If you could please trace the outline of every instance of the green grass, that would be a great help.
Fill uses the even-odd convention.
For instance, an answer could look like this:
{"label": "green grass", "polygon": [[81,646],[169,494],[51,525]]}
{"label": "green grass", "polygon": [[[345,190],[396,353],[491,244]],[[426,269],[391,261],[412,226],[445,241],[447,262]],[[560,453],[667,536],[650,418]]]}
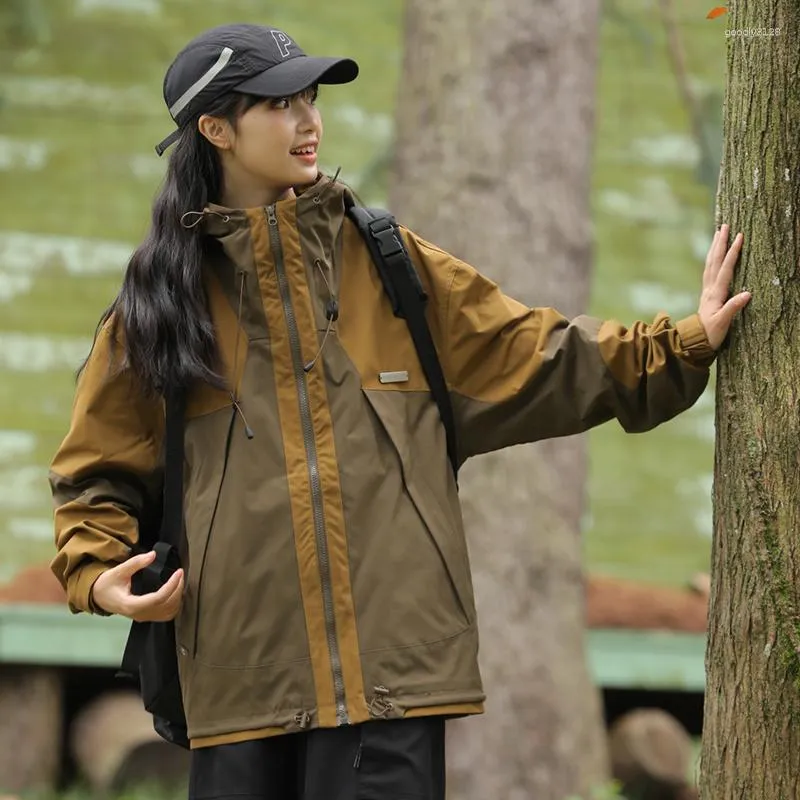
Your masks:
{"label": "green grass", "polygon": [[[173,52],[198,30],[223,21],[247,20],[284,26],[311,52],[353,55],[363,70],[355,85],[326,89],[320,101],[327,128],[322,158],[325,167],[343,166],[343,177],[363,190],[362,177],[387,154],[401,57],[401,0],[284,3],[243,0],[214,3],[162,0],[160,17],[109,10],[78,14],[79,0],[50,0],[40,46],[13,45],[10,17],[0,15],[0,157],[7,141],[40,143],[48,149],[43,170],[24,169],[18,162],[35,157],[23,149],[15,167],[0,169],[0,333],[46,334],[55,341],[90,338],[98,314],[114,295],[125,260],[111,247],[103,271],[91,277],[70,273],[87,267],[89,254],[33,259],[31,241],[41,250],[56,235],[132,245],[142,236],[163,165],[151,149],[172,127],[160,97],[162,74]],[[698,181],[696,163],[685,157],[691,146],[687,116],[668,65],[660,23],[650,0],[615,0],[603,21],[596,152],[592,197],[597,255],[591,311],[630,322],[664,308],[677,315],[692,312],[700,281],[703,245],[711,228],[709,187]],[[591,434],[590,506],[586,522],[586,554],[591,567],[604,572],[676,584],[708,564],[713,399],[709,393],[698,408],[647,436],[624,436],[614,423]],[[47,560],[53,555],[50,537],[22,535],[35,523],[44,531],[51,507],[44,470],[68,423],[76,362],[55,361],[42,371],[30,368],[37,353],[24,351],[25,370],[0,351],[0,415],[3,429],[35,431],[33,447],[7,451],[0,430],[0,581],[26,562]],[[708,22],[694,0],[676,0],[693,83],[706,89],[722,89],[724,63],[724,21]],[[16,281],[32,278],[32,289],[1,299],[11,271]],[[23,251],[12,249],[2,235],[16,230],[34,235]],[[373,182],[365,189],[371,199],[382,199],[382,184]],[[41,479],[24,480],[26,465],[40,469]]]}

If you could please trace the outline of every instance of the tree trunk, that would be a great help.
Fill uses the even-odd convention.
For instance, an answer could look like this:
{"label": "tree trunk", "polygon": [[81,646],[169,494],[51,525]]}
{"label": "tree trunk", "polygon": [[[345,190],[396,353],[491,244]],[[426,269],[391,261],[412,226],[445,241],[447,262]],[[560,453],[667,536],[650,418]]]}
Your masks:
{"label": "tree trunk", "polygon": [[[507,294],[531,305],[553,305],[569,316],[584,311],[588,301],[591,255],[589,204],[599,0],[493,0],[408,0],[405,61],[400,90],[391,207],[405,225],[472,264],[498,282]],[[481,629],[481,663],[488,699],[486,717],[450,724],[449,756],[451,796],[456,800],[471,798],[562,800],[575,792],[584,796],[608,774],[599,700],[586,666],[580,527],[585,491],[585,440],[573,438],[490,454],[464,467],[461,493],[470,544]]]}
{"label": "tree trunk", "polygon": [[796,0],[737,0],[727,23],[730,30],[765,28],[765,36],[730,39],[724,153],[719,196],[719,218],[745,234],[745,247],[733,286],[753,291],[753,299],[732,333],[730,347],[720,355],[718,374],[713,553],[707,660],[707,684],[700,791],[705,799],[791,800],[800,796],[800,523],[798,459],[800,380],[800,286],[797,281],[800,253],[800,7]]}

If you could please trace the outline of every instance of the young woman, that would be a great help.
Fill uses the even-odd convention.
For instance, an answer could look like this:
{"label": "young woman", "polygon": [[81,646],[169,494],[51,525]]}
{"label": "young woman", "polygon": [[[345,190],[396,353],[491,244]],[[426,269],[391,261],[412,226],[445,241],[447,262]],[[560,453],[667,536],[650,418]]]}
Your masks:
{"label": "young woman", "polygon": [[[71,427],[51,466],[58,553],[53,563],[74,611],[124,615],[137,620],[175,620],[182,689],[192,749],[190,793],[193,798],[444,798],[444,719],[483,711],[475,609],[458,498],[437,407],[431,398],[404,320],[394,316],[363,241],[344,213],[350,192],[317,172],[317,154],[324,128],[315,101],[317,84],[351,82],[358,70],[352,60],[310,58],[281,30],[235,24],[214,29],[195,39],[176,57],[165,78],[164,96],[178,129],[158,149],[174,144],[163,189],[155,202],[151,231],[131,259],[119,296],[105,317],[78,384]],[[454,405],[460,460],[505,446],[580,432],[615,417],[629,432],[650,429],[692,405],[706,386],[709,365],[748,294],[726,297],[742,240],[721,227],[708,254],[698,315],[673,323],[665,316],[629,328],[585,317],[570,322],[550,308],[529,308],[507,297],[479,272],[404,229],[403,236],[429,297],[427,315]],[[185,389],[185,562],[161,590],[137,597],[131,593],[130,578],[149,563],[153,554],[135,555],[139,518],[157,503],[162,483],[163,395],[178,387]]]}

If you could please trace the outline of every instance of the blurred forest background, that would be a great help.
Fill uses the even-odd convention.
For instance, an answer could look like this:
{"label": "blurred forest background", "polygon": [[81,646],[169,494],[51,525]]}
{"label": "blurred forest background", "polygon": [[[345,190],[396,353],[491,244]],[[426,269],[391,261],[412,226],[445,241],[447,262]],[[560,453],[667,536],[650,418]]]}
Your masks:
{"label": "blurred forest background", "polygon": [[[393,115],[402,58],[402,1],[221,0],[0,0],[0,517],[0,583],[24,565],[52,558],[51,498],[44,478],[48,461],[66,430],[77,366],[88,351],[96,319],[115,294],[128,256],[148,224],[150,203],[165,167],[152,148],[173,127],[160,96],[163,74],[175,52],[201,29],[229,21],[247,21],[284,27],[312,54],[350,55],[359,61],[362,73],[354,85],[327,88],[319,98],[326,129],[320,160],[326,172],[342,166],[342,176],[367,202],[385,204],[393,135]],[[676,318],[695,311],[705,253],[711,237],[719,156],[726,39],[722,20],[706,20],[707,7],[695,0],[604,0],[592,196],[595,253],[590,313],[629,322],[666,310]],[[714,396],[710,387],[696,407],[647,437],[625,436],[612,424],[590,434],[591,464],[585,546],[590,571],[675,585],[709,566]],[[524,269],[526,253],[517,254]]]}

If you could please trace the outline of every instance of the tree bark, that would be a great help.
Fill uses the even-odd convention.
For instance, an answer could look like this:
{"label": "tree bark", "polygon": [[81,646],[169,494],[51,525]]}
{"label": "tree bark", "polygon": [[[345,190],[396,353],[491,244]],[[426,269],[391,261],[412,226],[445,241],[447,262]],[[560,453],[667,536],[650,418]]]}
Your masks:
{"label": "tree bark", "polygon": [[701,796],[707,800],[739,799],[788,800],[800,797],[800,521],[798,460],[800,379],[800,287],[797,282],[800,252],[800,6],[796,0],[740,0],[732,5],[728,29],[765,29],[765,36],[732,37],[728,48],[728,81],[724,124],[725,138],[717,216],[745,235],[745,245],[733,286],[752,290],[753,299],[732,332],[729,348],[720,355],[718,373],[712,576],[707,657],[707,684],[701,774]]}
{"label": "tree bark", "polygon": [[[493,0],[408,0],[405,60],[399,96],[396,151],[390,206],[403,223],[496,280],[507,294],[531,305],[553,305],[569,316],[586,310],[592,257],[589,206],[599,0]],[[580,528],[585,492],[586,460],[584,439],[572,437],[484,456],[462,470],[461,493],[470,544],[481,629],[481,663],[488,699],[486,717],[450,724],[449,758],[451,796],[456,800],[479,798],[561,800],[577,792],[583,797],[608,774],[599,700],[586,667]]]}

